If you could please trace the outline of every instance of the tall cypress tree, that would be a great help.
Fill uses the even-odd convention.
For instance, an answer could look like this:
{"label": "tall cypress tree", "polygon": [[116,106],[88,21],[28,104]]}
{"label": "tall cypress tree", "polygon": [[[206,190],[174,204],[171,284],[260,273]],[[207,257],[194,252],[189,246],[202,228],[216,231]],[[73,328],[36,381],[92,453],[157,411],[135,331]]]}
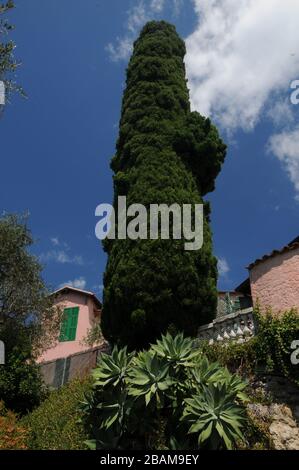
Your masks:
{"label": "tall cypress tree", "polygon": [[[142,204],[148,208],[150,204],[202,204],[204,195],[214,189],[214,183],[225,157],[226,147],[221,140],[216,129],[209,120],[190,110],[189,95],[186,83],[184,61],[185,45],[176,32],[175,27],[165,22],[147,22],[134,46],[134,50],[127,71],[126,89],[123,98],[119,135],[116,148],[116,155],[112,158],[111,167],[114,173],[114,205],[117,214],[117,196],[127,196],[127,205],[135,203]],[[215,317],[217,297],[216,283],[217,279],[217,264],[212,252],[211,232],[209,226],[209,204],[204,202],[204,245],[199,251],[184,251],[184,240],[104,240],[104,246],[108,254],[108,261],[104,278],[104,302],[102,322],[103,334],[114,343],[127,344],[131,348],[140,348],[145,346],[172,325],[190,335],[195,335],[198,327]]]}

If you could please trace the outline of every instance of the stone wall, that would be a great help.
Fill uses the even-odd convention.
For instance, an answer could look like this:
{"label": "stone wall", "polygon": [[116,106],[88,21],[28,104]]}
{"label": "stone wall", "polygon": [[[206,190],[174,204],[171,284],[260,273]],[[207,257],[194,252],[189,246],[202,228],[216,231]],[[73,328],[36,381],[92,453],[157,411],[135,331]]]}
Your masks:
{"label": "stone wall", "polygon": [[254,322],[253,311],[252,307],[244,310],[220,317],[218,317],[209,324],[201,326],[198,331],[198,338],[201,340],[205,340],[212,344],[216,342],[235,341],[241,343],[255,335],[256,328]]}
{"label": "stone wall", "polygon": [[45,384],[53,388],[59,388],[71,380],[77,377],[82,377],[89,373],[91,369],[95,367],[100,356],[103,352],[110,352],[110,346],[106,342],[101,345],[83,352],[76,353],[65,358],[56,359],[56,360],[43,363],[40,366]]}
{"label": "stone wall", "polygon": [[261,404],[255,403],[247,405],[250,415],[261,421],[268,423],[269,432],[272,442],[273,448],[277,450],[299,450],[299,388],[285,377],[267,374],[261,376],[253,383],[253,387],[264,391],[271,399],[271,404]]}

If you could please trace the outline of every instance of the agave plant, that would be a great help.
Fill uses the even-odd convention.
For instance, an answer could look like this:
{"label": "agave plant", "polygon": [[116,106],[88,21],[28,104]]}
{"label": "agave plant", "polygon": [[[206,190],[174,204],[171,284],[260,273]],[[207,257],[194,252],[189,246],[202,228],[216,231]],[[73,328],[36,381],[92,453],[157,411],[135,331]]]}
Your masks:
{"label": "agave plant", "polygon": [[115,423],[121,424],[125,414],[128,407],[128,403],[127,396],[126,392],[115,389],[109,394],[105,394],[105,400],[101,402],[97,405],[97,409],[100,410],[100,427],[107,430]]}
{"label": "agave plant", "polygon": [[114,387],[122,383],[127,373],[130,362],[133,356],[133,353],[128,355],[126,347],[120,350],[115,346],[111,354],[112,355],[105,354],[103,353],[97,368],[93,372],[94,382],[94,386],[107,387],[105,386],[111,385]]}
{"label": "agave plant", "polygon": [[203,393],[196,395],[189,399],[184,400],[186,405],[181,420],[191,425],[189,429],[189,433],[198,433],[198,444],[200,448],[204,443],[208,443],[210,448],[215,449],[226,448],[231,450],[238,440],[244,440],[241,430],[244,419],[244,409],[233,401],[226,383],[219,383],[215,384],[210,384],[207,386],[203,386]]}
{"label": "agave plant", "polygon": [[198,363],[194,368],[190,369],[189,376],[191,376],[191,379],[196,388],[204,386],[211,384],[215,384],[224,380],[223,375],[223,369],[219,363],[215,362],[210,364],[207,358],[203,356]]}
{"label": "agave plant", "polygon": [[[106,390],[105,394],[93,393],[86,395],[84,401],[81,402],[80,406],[83,417],[77,421],[83,422],[86,430],[92,438],[85,441],[85,443],[90,450],[94,450],[107,447],[111,448],[115,448],[118,442],[120,434],[118,425],[120,421],[115,409],[113,401],[110,403],[112,406],[109,411],[109,402],[107,402],[108,397],[107,395],[108,391]],[[115,423],[114,430],[112,427],[113,423]]]}
{"label": "agave plant", "polygon": [[201,353],[198,349],[194,349],[193,341],[189,338],[185,338],[182,333],[181,333],[174,337],[168,333],[164,336],[162,336],[161,340],[158,340],[156,344],[151,346],[151,349],[160,357],[164,359],[168,364],[172,366],[176,369],[181,366],[186,367],[192,367]]}
{"label": "agave plant", "polygon": [[247,402],[250,400],[245,392],[245,391],[248,386],[248,385],[247,381],[244,381],[241,377],[236,374],[231,374],[226,367],[222,369],[222,378],[223,382],[225,382],[227,386],[227,389],[232,396],[236,397],[239,401],[243,402]]}
{"label": "agave plant", "polygon": [[172,386],[173,382],[169,375],[169,364],[163,359],[147,351],[140,353],[134,360],[132,366],[129,371],[127,382],[129,395],[136,397],[144,396],[146,405],[147,406],[154,397],[159,407],[163,404],[164,392]]}
{"label": "agave plant", "polygon": [[174,338],[168,333],[147,351],[141,352],[137,355],[127,353],[126,348],[119,350],[115,347],[110,355],[103,354],[99,363],[93,374],[94,378],[94,387],[83,403],[83,415],[91,439],[86,444],[91,448],[130,448],[135,445],[150,448],[152,437],[162,416],[168,421],[164,431],[165,439],[173,449],[193,449],[196,436],[200,447],[205,446],[213,448],[233,448],[237,440],[242,439],[241,429],[244,418],[244,410],[242,404],[247,398],[245,392],[246,382],[217,363],[210,363],[200,350],[195,350],[193,341],[180,334]]}

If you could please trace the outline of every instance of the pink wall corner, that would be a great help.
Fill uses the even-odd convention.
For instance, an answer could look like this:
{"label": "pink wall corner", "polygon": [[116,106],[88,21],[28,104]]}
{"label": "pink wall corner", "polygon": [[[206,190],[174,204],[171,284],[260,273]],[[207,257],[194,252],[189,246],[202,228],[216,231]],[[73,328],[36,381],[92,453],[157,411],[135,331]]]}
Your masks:
{"label": "pink wall corner", "polygon": [[280,253],[259,263],[250,270],[250,278],[252,297],[255,305],[258,301],[262,311],[270,307],[274,313],[284,312],[293,308],[299,309],[299,248]]}
{"label": "pink wall corner", "polygon": [[60,296],[58,301],[56,303],[64,308],[79,306],[78,321],[76,335],[76,339],[72,341],[61,342],[57,341],[51,348],[43,352],[43,353],[37,360],[37,362],[48,362],[59,358],[63,358],[76,353],[88,350],[92,347],[82,343],[83,339],[86,337],[88,330],[92,327],[95,316],[95,312],[98,308],[92,298],[87,295],[74,292],[70,292]]}

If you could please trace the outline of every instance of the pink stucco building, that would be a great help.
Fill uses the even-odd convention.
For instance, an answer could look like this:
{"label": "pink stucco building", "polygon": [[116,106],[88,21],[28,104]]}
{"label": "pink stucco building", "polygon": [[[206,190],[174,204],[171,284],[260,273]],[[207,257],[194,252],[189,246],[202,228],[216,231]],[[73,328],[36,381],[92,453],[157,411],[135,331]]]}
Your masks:
{"label": "pink stucco building", "polygon": [[269,306],[274,313],[284,312],[293,308],[299,309],[299,237],[298,237],[280,250],[275,250],[252,263],[248,266],[251,292],[254,305],[258,302],[262,310],[266,310]]}
{"label": "pink stucco building", "polygon": [[83,342],[88,332],[96,322],[100,322],[101,308],[101,303],[93,293],[68,286],[66,286],[53,293],[55,297],[55,303],[62,307],[64,311],[59,337],[53,347],[45,351],[38,360],[38,362],[46,362],[53,361],[57,359],[65,358],[78,353],[86,351],[92,348]]}

